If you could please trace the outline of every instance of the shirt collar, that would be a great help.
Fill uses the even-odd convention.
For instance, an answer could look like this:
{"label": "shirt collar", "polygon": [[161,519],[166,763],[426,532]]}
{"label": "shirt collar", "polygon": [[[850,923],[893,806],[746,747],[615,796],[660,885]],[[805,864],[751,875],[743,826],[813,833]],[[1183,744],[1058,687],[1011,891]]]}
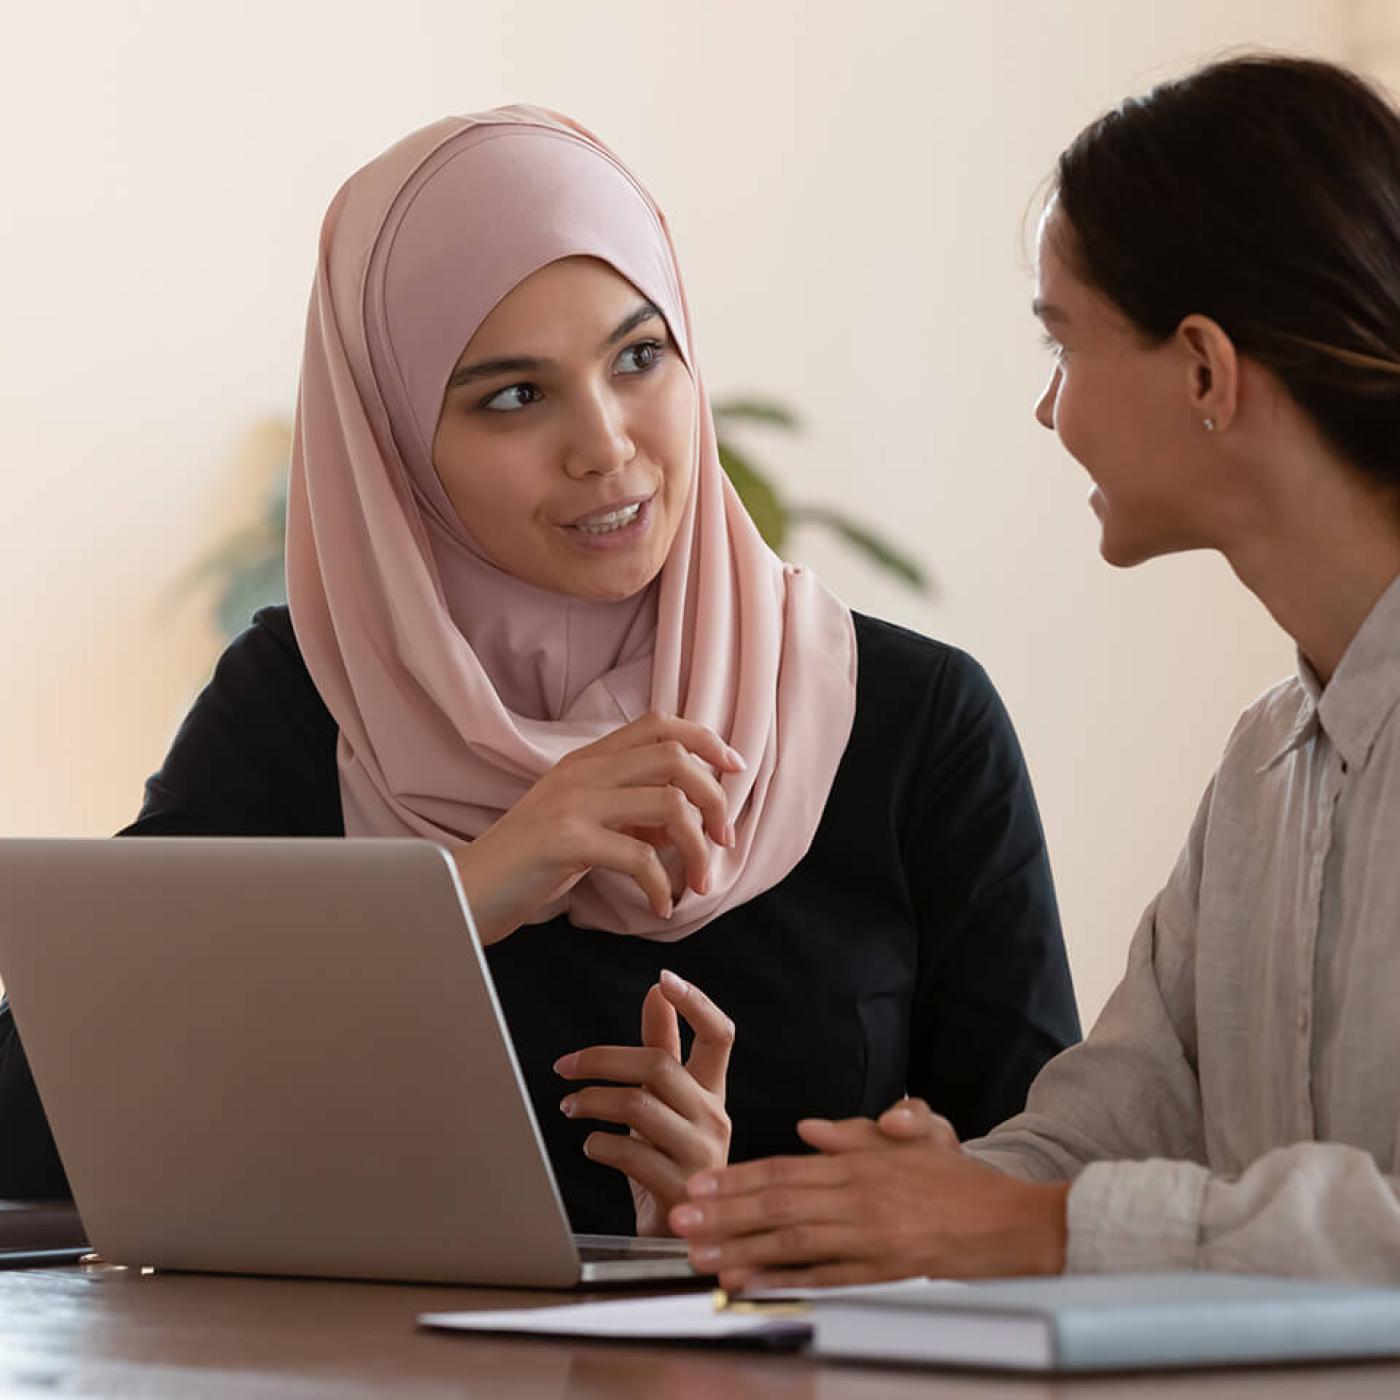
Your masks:
{"label": "shirt collar", "polygon": [[1320,726],[1350,768],[1363,765],[1381,727],[1400,700],[1400,577],[1388,586],[1353,637],[1329,682],[1323,687],[1310,663],[1300,650],[1297,661],[1298,677],[1304,696],[1299,716],[1283,745],[1266,766],[1270,766],[1311,738]]}
{"label": "shirt collar", "polygon": [[1400,576],[1391,581],[1358,629],[1325,687],[1301,650],[1298,654],[1298,683],[1303,693],[1294,727],[1260,771],[1270,769],[1322,729],[1349,768],[1365,763],[1382,725],[1400,699]]}
{"label": "shirt collar", "polygon": [[1297,717],[1287,736],[1257,771],[1263,773],[1273,768],[1286,757],[1312,739],[1319,729],[1318,704],[1322,691],[1321,682],[1300,648],[1296,653],[1296,675],[1303,694]]}

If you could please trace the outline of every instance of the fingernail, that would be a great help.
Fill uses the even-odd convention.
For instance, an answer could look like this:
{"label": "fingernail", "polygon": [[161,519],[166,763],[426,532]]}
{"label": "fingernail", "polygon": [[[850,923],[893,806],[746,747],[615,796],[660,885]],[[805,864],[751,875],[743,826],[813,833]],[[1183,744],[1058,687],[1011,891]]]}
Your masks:
{"label": "fingernail", "polygon": [[727,746],[727,752],[732,763],[735,764],[740,771],[746,771],[748,767],[748,763],[742,754],[731,746]]}
{"label": "fingernail", "polygon": [[702,874],[696,888],[696,892],[702,895],[708,894],[710,888],[711,878],[709,870],[707,868]]}
{"label": "fingernail", "polygon": [[737,837],[733,823],[729,823],[726,827],[724,833],[724,846],[732,848],[736,845]]}
{"label": "fingernail", "polygon": [[687,994],[690,989],[689,984],[675,973],[666,968],[661,971],[661,982],[670,990],[679,995]]}
{"label": "fingernail", "polygon": [[711,1196],[717,1193],[718,1187],[718,1179],[711,1175],[697,1175],[688,1182],[688,1192],[693,1197],[700,1197]]}
{"label": "fingernail", "polygon": [[692,1260],[697,1265],[704,1267],[718,1263],[721,1253],[721,1247],[712,1245],[696,1248],[691,1251]]}
{"label": "fingernail", "polygon": [[577,1070],[578,1053],[574,1052],[561,1057],[555,1062],[553,1067],[556,1074],[567,1077],[573,1074]]}
{"label": "fingernail", "polygon": [[698,1207],[686,1203],[675,1208],[671,1215],[672,1222],[677,1228],[685,1229],[697,1226],[703,1222],[704,1212]]}
{"label": "fingernail", "polygon": [[906,1123],[912,1121],[914,1116],[910,1108],[903,1106],[895,1106],[888,1111],[888,1116],[893,1119]]}
{"label": "fingernail", "polygon": [[674,900],[668,899],[661,916],[666,919],[670,919],[674,912]]}
{"label": "fingernail", "polygon": [[574,1096],[566,1096],[560,1103],[560,1110],[568,1117],[572,1117],[576,1104]]}

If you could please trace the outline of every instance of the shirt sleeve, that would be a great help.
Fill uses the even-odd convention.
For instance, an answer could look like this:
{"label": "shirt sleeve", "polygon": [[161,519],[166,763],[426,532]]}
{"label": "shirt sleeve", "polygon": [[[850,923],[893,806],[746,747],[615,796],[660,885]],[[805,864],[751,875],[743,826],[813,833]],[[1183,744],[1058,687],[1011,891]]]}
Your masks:
{"label": "shirt sleeve", "polygon": [[919,964],[912,1017],[908,1090],[938,1106],[963,1136],[985,1131],[1024,1107],[1028,1087],[1049,1058],[1079,1038],[1080,1030],[1046,846],[1031,781],[1012,722],[985,671],[967,654],[950,649],[930,697],[904,863],[920,933]]}
{"label": "shirt sleeve", "polygon": [[302,836],[343,834],[335,756],[336,727],[305,670],[285,608],[269,608],[256,615],[251,626],[228,647],[180,727],[159,770],[148,780],[140,815],[120,835]]}
{"label": "shirt sleeve", "polygon": [[1194,1017],[1197,896],[1210,803],[1209,790],[1171,880],[1146,913],[1132,943],[1128,970],[1087,1040],[1053,1060],[1033,1084],[1026,1112],[966,1148],[977,1157],[1011,1174],[1031,1179],[1069,1179],[1067,1272],[1110,1272],[1195,1269],[1400,1282],[1400,1180],[1384,1175],[1369,1152],[1342,1144],[1306,1142],[1279,1147],[1261,1156],[1237,1177],[1214,1174],[1206,1164]]}
{"label": "shirt sleeve", "polygon": [[0,1001],[0,1126],[0,1198],[16,1200],[69,1199],[71,1192],[17,1033],[8,1000]]}
{"label": "shirt sleeve", "polygon": [[1090,1163],[1165,1157],[1190,1164],[1206,1161],[1197,1065],[1195,1010],[1195,951],[1200,868],[1212,792],[1206,791],[1187,844],[1165,888],[1147,909],[1130,945],[1127,970],[1088,1038],[1047,1064],[1031,1088],[1025,1111],[967,1148],[971,1153],[1013,1175],[1038,1180],[1072,1180]]}
{"label": "shirt sleeve", "polygon": [[1342,1144],[1307,1142],[1276,1148],[1255,1161],[1238,1178],[1221,1177],[1199,1163],[1185,1161],[1099,1162],[1085,1167],[1070,1189],[1068,1207],[1069,1235],[1066,1269],[1072,1272],[1112,1272],[1193,1269],[1345,1279],[1390,1284],[1400,1283],[1400,1179],[1384,1175],[1369,1152]]}

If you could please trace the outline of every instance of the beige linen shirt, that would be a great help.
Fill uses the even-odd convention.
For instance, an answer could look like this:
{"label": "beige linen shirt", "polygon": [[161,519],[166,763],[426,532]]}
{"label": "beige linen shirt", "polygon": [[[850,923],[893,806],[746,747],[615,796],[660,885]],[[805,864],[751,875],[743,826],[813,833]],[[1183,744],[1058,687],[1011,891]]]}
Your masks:
{"label": "beige linen shirt", "polygon": [[968,1148],[1014,1176],[1071,1180],[1067,1269],[1077,1271],[1201,1268],[1400,1281],[1400,714],[1400,584],[1397,579],[1375,605],[1324,690],[1301,657],[1297,674],[1263,695],[1240,719],[1194,821],[1187,844],[1166,886],[1147,910],[1131,944],[1127,971],[1088,1039],[1048,1063],[1031,1088],[1026,1111]]}

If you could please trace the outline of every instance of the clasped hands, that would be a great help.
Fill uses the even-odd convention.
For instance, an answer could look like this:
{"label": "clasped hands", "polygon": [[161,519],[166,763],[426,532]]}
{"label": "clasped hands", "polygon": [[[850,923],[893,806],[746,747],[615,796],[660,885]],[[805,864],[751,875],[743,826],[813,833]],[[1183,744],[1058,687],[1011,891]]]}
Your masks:
{"label": "clasped hands", "polygon": [[[745,771],[746,759],[700,723],[652,713],[566,755],[534,783],[513,807],[455,855],[460,880],[483,944],[499,942],[564,895],[595,869],[629,877],[654,916],[669,919],[684,889],[709,894],[714,850],[734,847],[737,836],[721,776]],[[663,851],[675,857],[669,870],[662,859]]]}
{"label": "clasped hands", "polygon": [[913,1276],[1008,1276],[1063,1271],[1065,1255],[1067,1183],[1027,1183],[1006,1175],[964,1153],[950,1124],[920,1100],[905,1098],[877,1119],[803,1120],[797,1130],[816,1155],[771,1158],[699,1173],[688,1182],[689,1200],[671,1210],[668,1224],[691,1243],[690,1258],[699,1272],[717,1274],[725,1289],[866,1284]]}

